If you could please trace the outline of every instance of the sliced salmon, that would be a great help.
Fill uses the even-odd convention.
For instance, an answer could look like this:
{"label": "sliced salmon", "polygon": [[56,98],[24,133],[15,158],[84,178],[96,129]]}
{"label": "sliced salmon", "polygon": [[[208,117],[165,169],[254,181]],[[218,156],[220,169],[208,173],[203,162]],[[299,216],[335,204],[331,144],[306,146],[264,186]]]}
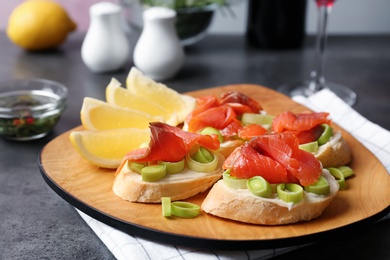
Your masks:
{"label": "sliced salmon", "polygon": [[322,173],[322,167],[320,163],[313,154],[300,149],[299,148],[299,140],[295,135],[284,133],[280,134],[274,134],[264,135],[251,139],[250,144],[258,151],[263,154],[272,158],[285,167],[289,173],[297,179],[301,185],[306,186],[315,183]]}
{"label": "sliced salmon", "polygon": [[208,126],[213,127],[219,130],[226,128],[230,124],[236,121],[236,115],[233,109],[229,107],[223,106],[219,106],[217,107],[213,107],[201,112],[191,119],[188,123],[188,131],[192,132],[196,132],[201,130]]}
{"label": "sliced salmon", "polygon": [[213,95],[209,95],[211,96],[203,96],[196,99],[196,106],[194,110],[186,117],[185,122],[188,124],[191,120],[194,117],[200,113],[209,109],[213,107],[217,107],[220,106],[220,103],[217,97]]}
{"label": "sliced salmon", "polygon": [[220,143],[217,136],[205,135],[184,131],[180,128],[159,122],[150,123],[151,137],[149,147],[136,149],[127,153],[124,159],[135,162],[149,162],[161,160],[163,161],[176,162],[182,160],[192,147],[196,144],[198,144],[210,150],[218,150]]}
{"label": "sliced salmon", "polygon": [[230,169],[230,175],[234,177],[239,178],[247,179],[256,176],[261,176],[271,183],[286,183],[290,182],[286,168],[284,167],[276,161],[269,157],[261,154],[256,151],[255,148],[247,143],[246,142],[243,146],[236,148],[233,152],[225,161],[223,167],[225,169]]}
{"label": "sliced salmon", "polygon": [[262,106],[257,101],[250,97],[240,92],[236,91],[231,91],[224,93],[221,95],[220,104],[223,105],[232,107],[238,116],[240,116],[244,113],[258,113],[262,110]]}
{"label": "sliced salmon", "polygon": [[293,134],[298,137],[299,143],[299,144],[303,144],[315,141],[316,140],[320,137],[323,131],[323,127],[321,125],[317,125],[311,129],[303,131],[291,130],[287,130],[282,133],[289,133]]}
{"label": "sliced salmon", "polygon": [[272,128],[273,132],[279,133],[288,130],[303,131],[311,129],[316,126],[322,124],[330,124],[332,120],[328,119],[329,113],[325,112],[309,113],[303,113],[295,114],[290,111],[288,111],[280,114],[273,119]]}
{"label": "sliced salmon", "polygon": [[213,127],[219,130],[222,135],[226,138],[230,138],[238,135],[238,133],[243,127],[242,123],[239,119],[242,114],[246,112],[251,113],[258,113],[262,110],[262,106],[255,100],[237,91],[230,91],[222,94],[220,100],[214,96],[205,96],[197,99],[197,106],[192,113],[188,115],[185,121],[188,127],[188,131],[192,132],[196,132],[200,131],[206,127]]}
{"label": "sliced salmon", "polygon": [[258,175],[263,177],[271,183],[289,183],[287,182],[297,183],[304,186],[312,184],[317,181],[322,172],[322,167],[319,161],[312,154],[299,149],[299,141],[295,135],[283,133],[281,134],[266,134],[253,138],[240,148],[235,150],[225,161],[224,168],[231,170],[231,175],[240,178],[249,178]]}
{"label": "sliced salmon", "polygon": [[269,132],[269,131],[262,126],[257,124],[249,124],[239,129],[238,133],[238,137],[245,140],[248,140],[254,137],[262,135]]}
{"label": "sliced salmon", "polygon": [[303,113],[295,114],[290,111],[288,111],[280,114],[273,119],[272,127],[272,131],[276,133],[280,133],[284,132],[293,134],[297,136],[300,144],[305,143],[311,142],[317,140],[321,134],[323,130],[320,124],[330,124],[332,120],[328,119],[329,113],[325,112],[321,112]]}

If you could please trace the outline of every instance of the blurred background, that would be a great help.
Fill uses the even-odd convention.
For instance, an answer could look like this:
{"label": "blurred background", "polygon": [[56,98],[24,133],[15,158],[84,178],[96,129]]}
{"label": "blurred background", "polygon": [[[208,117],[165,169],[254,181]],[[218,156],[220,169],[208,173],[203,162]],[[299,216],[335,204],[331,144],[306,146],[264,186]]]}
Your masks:
{"label": "blurred background", "polygon": [[[329,22],[329,26],[328,30],[329,34],[352,34],[356,35],[373,34],[390,34],[390,0],[338,0],[332,13],[332,17]],[[235,0],[231,7],[235,15],[231,15],[227,10],[219,9],[214,17],[209,33],[219,34],[245,34],[248,0],[239,1]],[[69,14],[78,26],[77,31],[87,31],[89,22],[88,8],[93,4],[102,0],[55,0],[59,3],[67,10]],[[0,31],[4,31],[7,25],[8,18],[13,9],[24,0],[2,0],[0,3]],[[308,1],[306,31],[309,34],[315,34],[317,18],[317,13],[314,1]],[[113,2],[117,3],[121,0],[105,0],[108,2]]]}

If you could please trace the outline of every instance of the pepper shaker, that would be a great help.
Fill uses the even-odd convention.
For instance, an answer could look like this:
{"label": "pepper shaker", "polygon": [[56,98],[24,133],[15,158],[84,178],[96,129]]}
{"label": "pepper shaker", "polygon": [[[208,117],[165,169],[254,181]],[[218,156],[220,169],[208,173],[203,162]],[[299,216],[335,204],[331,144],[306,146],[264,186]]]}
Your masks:
{"label": "pepper shaker", "polygon": [[176,13],[174,10],[163,7],[152,7],[145,10],[143,14],[144,27],[135,47],[133,57],[135,66],[139,69],[147,76],[155,80],[164,80],[172,77],[179,71],[183,64],[185,59],[185,53],[176,32],[175,25]]}
{"label": "pepper shaker", "polygon": [[130,54],[130,45],[123,27],[122,20],[122,9],[119,5],[109,2],[101,2],[91,6],[89,10],[90,16],[90,25],[83,42],[81,51],[82,59],[86,66],[92,71],[98,73],[118,70],[123,67],[123,66],[128,59]]}

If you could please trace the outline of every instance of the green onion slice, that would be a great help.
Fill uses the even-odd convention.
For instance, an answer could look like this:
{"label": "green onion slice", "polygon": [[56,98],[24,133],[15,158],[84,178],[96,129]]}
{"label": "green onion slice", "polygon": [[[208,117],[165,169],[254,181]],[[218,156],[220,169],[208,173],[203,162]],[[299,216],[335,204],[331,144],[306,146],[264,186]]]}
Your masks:
{"label": "green onion slice", "polygon": [[131,171],[141,174],[142,169],[147,165],[147,163],[143,163],[129,162],[128,165],[128,167]]}
{"label": "green onion slice", "polygon": [[346,182],[343,173],[337,168],[331,167],[327,169],[333,177],[334,176],[337,181],[339,185],[339,189],[341,189],[341,190],[346,188]]}
{"label": "green onion slice", "polygon": [[174,174],[179,173],[183,171],[185,167],[185,159],[180,160],[182,161],[175,162],[171,162],[161,161],[160,164],[164,164],[166,166],[167,174]]}
{"label": "green onion slice", "polygon": [[[217,156],[209,151],[203,147],[199,147],[204,149],[201,150],[206,150],[209,154],[205,155],[205,153],[202,154],[204,155],[197,155],[193,157],[195,157],[194,159],[190,152],[186,156],[187,167],[191,170],[198,172],[212,172],[216,170],[218,165],[218,156]],[[199,161],[199,157],[203,157],[200,160],[202,161]],[[210,157],[212,157],[211,159],[210,161]]]}
{"label": "green onion slice", "polygon": [[200,133],[204,135],[216,135],[218,136],[218,140],[222,143],[224,140],[224,139],[221,133],[220,132],[220,131],[213,127],[207,127],[203,129]]}
{"label": "green onion slice", "polygon": [[264,114],[248,113],[243,113],[242,117],[241,118],[241,122],[245,125],[250,124],[267,125],[271,125],[274,118],[274,116]]}
{"label": "green onion slice", "polygon": [[322,145],[328,142],[329,140],[333,135],[333,128],[331,127],[327,124],[323,124],[321,125],[325,128],[324,129],[322,133],[318,139],[318,141],[317,139],[319,145]]}
{"label": "green onion slice", "polygon": [[162,208],[162,215],[165,217],[170,217],[172,215],[171,198],[169,197],[163,197],[161,198]]}
{"label": "green onion slice", "polygon": [[341,166],[337,168],[339,169],[337,170],[340,170],[343,174],[344,178],[347,178],[353,175],[354,173],[354,171],[352,170],[353,169],[347,166]]}
{"label": "green onion slice", "polygon": [[318,142],[316,141],[312,142],[311,142],[304,144],[300,144],[299,147],[301,150],[304,150],[308,152],[314,153],[318,151],[319,147]]}
{"label": "green onion slice", "polygon": [[205,148],[201,146],[195,152],[190,155],[192,159],[193,159],[198,162],[203,163],[207,163],[211,162],[214,158],[214,154]]}
{"label": "green onion slice", "polygon": [[263,177],[259,176],[255,176],[249,179],[248,178],[246,185],[250,192],[255,195],[261,197],[265,198],[269,198],[271,195],[272,190],[270,185]]}
{"label": "green onion slice", "polygon": [[288,203],[290,202],[294,203],[298,203],[303,200],[304,193],[303,192],[303,188],[299,185],[298,184],[290,183],[286,184],[282,183],[277,186],[277,193],[279,198]]}
{"label": "green onion slice", "polygon": [[179,201],[175,201],[171,203],[172,216],[173,215],[178,217],[187,218],[193,218],[199,215],[200,211],[200,206],[197,205],[189,202]]}
{"label": "green onion slice", "polygon": [[141,171],[142,180],[148,182],[155,182],[165,177],[167,173],[166,165],[160,164],[156,165],[145,166]]}
{"label": "green onion slice", "polygon": [[321,176],[320,177],[314,184],[307,186],[304,187],[305,191],[317,194],[318,195],[326,195],[330,193],[330,186],[328,182],[325,177]]}
{"label": "green onion slice", "polygon": [[230,170],[226,170],[223,174],[223,178],[224,184],[230,188],[235,189],[247,189],[247,179],[242,179],[234,177],[230,175]]}

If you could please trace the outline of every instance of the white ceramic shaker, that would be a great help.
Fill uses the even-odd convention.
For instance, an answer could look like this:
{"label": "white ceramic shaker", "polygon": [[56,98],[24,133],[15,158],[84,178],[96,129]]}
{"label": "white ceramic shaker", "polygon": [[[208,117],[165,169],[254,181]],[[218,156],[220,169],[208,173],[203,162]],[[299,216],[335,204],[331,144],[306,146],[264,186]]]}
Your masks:
{"label": "white ceramic shaker", "polygon": [[130,44],[127,38],[123,25],[122,9],[119,5],[109,2],[101,2],[91,6],[89,10],[90,18],[90,25],[82,45],[81,52],[82,59],[86,66],[93,72],[98,73],[113,71],[120,69],[130,57]]}
{"label": "white ceramic shaker", "polygon": [[143,13],[143,29],[134,49],[133,57],[134,65],[147,76],[155,80],[163,80],[171,78],[179,71],[183,64],[185,59],[185,53],[176,32],[175,25],[176,13],[174,10],[163,7],[152,7],[147,9]]}

